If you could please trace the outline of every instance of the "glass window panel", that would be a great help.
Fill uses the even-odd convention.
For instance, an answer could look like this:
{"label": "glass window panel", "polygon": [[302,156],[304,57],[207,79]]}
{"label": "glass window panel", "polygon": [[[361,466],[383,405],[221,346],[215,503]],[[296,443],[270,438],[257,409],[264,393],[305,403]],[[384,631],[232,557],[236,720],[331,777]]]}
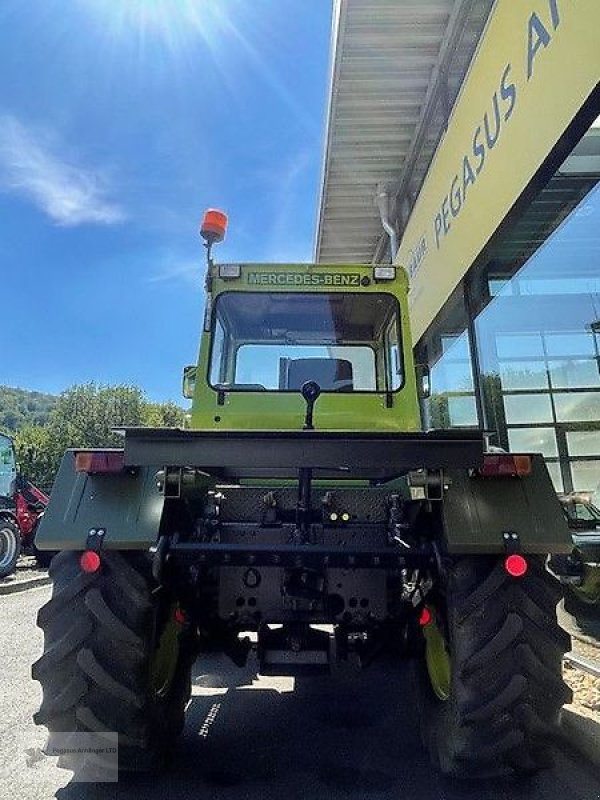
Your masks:
{"label": "glass window panel", "polygon": [[580,492],[590,492],[594,499],[591,501],[597,506],[600,498],[600,460],[596,461],[572,461],[570,465],[574,490]]}
{"label": "glass window panel", "polygon": [[464,396],[460,397],[448,397],[448,410],[451,426],[473,426],[478,425],[476,405],[475,400],[473,396]]}
{"label": "glass window panel", "polygon": [[510,424],[552,422],[553,420],[551,403],[549,394],[523,394],[519,395],[504,395],[504,403],[507,422]]}
{"label": "glass window panel", "polygon": [[[401,372],[401,355],[399,347],[398,318],[394,317],[387,327],[384,334],[384,343],[386,366],[386,381],[385,386],[392,390],[398,390],[403,382]],[[334,348],[331,355],[335,355]]]}
{"label": "glass window panel", "polygon": [[587,276],[583,278],[577,278],[573,277],[567,278],[533,279],[529,280],[525,279],[518,281],[519,291],[520,295],[554,295],[598,293],[600,290],[600,280],[591,278]]}
{"label": "glass window panel", "polygon": [[217,318],[213,336],[213,356],[210,371],[210,382],[212,386],[218,383],[225,383],[227,380],[226,370],[227,364],[227,353],[225,350],[225,333],[221,321]]}
{"label": "glass window panel", "polygon": [[550,278],[546,279],[542,278],[524,279],[518,281],[519,291],[519,295],[550,295],[577,294],[589,294],[592,292],[597,292],[600,288],[600,281],[592,279],[586,276],[585,278]]}
{"label": "glass window panel", "polygon": [[16,466],[14,448],[11,439],[7,436],[0,433],[0,497],[11,497],[14,492],[15,488]]}
{"label": "glass window panel", "polygon": [[496,296],[502,292],[506,293],[510,293],[510,281],[505,278],[490,278],[488,281],[488,291],[492,297]]}
{"label": "glass window panel", "polygon": [[576,432],[567,432],[566,436],[568,452],[570,456],[600,456],[600,431],[578,431]]}
{"label": "glass window panel", "polygon": [[[211,375],[225,376],[225,384],[220,381],[211,385],[237,391],[297,391],[306,380],[316,380],[324,391],[378,391],[399,389],[401,380],[398,302],[392,295],[381,293],[340,292],[336,293],[268,292],[242,294],[234,291],[222,293],[216,298],[213,315],[214,345],[212,349]],[[386,373],[383,353],[395,347],[399,360]],[[223,326],[224,336],[219,336],[218,325]]]}
{"label": "glass window panel", "polygon": [[600,420],[600,392],[574,392],[570,393],[555,393],[554,398],[557,421],[564,422],[595,421]]}
{"label": "glass window panel", "polygon": [[[568,179],[561,173],[547,185],[524,213],[490,249],[487,263],[472,267],[471,289],[481,370],[486,375],[499,374],[501,382],[509,431],[499,430],[500,438],[514,447],[527,442],[537,434],[544,437],[543,447],[553,460],[549,468],[557,490],[572,489],[569,480],[563,488],[556,451],[556,441],[548,429],[558,420],[571,430],[568,441],[572,457],[585,456],[600,462],[600,453],[595,432],[576,437],[574,428],[595,428],[600,421],[600,378],[597,359],[600,346],[600,309],[598,295],[600,288],[600,188],[597,172],[584,177],[582,173],[571,172]],[[503,420],[497,417],[496,393],[485,393],[487,417],[501,427]],[[543,367],[545,361],[547,365],[553,395],[546,394],[549,388]],[[532,430],[534,423],[547,429],[543,434]],[[598,332],[595,338],[589,328],[597,321]],[[519,434],[514,425],[522,425],[528,432]],[[588,481],[580,481],[581,489],[589,488]],[[501,283],[507,277],[511,278],[511,285]],[[578,474],[590,467],[580,466]],[[564,447],[559,428],[559,443]],[[567,464],[562,463],[566,478]],[[592,136],[597,143],[597,129]]]}
{"label": "glass window panel", "polygon": [[449,356],[448,357],[453,359],[470,360],[469,342],[467,332],[465,332],[459,335],[446,335],[441,337],[442,351]]}
{"label": "glass window panel", "polygon": [[459,391],[463,391],[467,392],[473,389],[473,380],[470,362],[447,362],[444,356],[434,367],[431,371],[431,380],[434,391],[438,392]]}
{"label": "glass window panel", "polygon": [[548,389],[548,378],[545,363],[532,361],[533,362],[505,362],[500,365],[500,371],[503,390],[527,389]]}
{"label": "glass window panel", "polygon": [[544,354],[542,339],[540,333],[534,334],[505,334],[497,335],[496,340],[497,353],[499,358],[506,358],[534,356],[543,356]]}
{"label": "glass window panel", "polygon": [[426,421],[427,427],[438,429],[445,429],[450,427],[450,422],[448,414],[448,400],[446,396],[442,394],[438,394],[434,392],[425,402],[426,410]]}
{"label": "glass window panel", "polygon": [[574,515],[576,519],[592,522],[600,523],[600,513],[595,508],[585,505],[582,503],[574,503]]}
{"label": "glass window panel", "polygon": [[565,333],[549,334],[545,336],[547,352],[549,356],[584,356],[588,355],[593,357],[595,353],[593,337],[591,333],[582,333]]}
{"label": "glass window panel", "polygon": [[559,464],[555,462],[546,462],[548,470],[554,486],[555,491],[559,493],[564,492],[564,487],[561,470]]}
{"label": "glass window panel", "polygon": [[558,451],[556,435],[554,428],[546,427],[529,428],[508,429],[509,448],[511,452],[524,452],[541,453],[546,457],[554,457],[558,456]]}
{"label": "glass window panel", "polygon": [[558,362],[554,361],[549,363],[552,386],[557,389],[564,388],[584,388],[600,386],[600,374],[598,363],[595,359],[583,359],[581,360],[570,360]]}
{"label": "glass window panel", "polygon": [[[319,370],[319,381],[324,390],[336,390],[373,391],[377,389],[376,380],[375,354],[370,347],[347,347],[341,346],[333,348],[285,345],[245,345],[238,349],[235,379],[235,384],[245,387],[254,386],[268,390],[278,390],[287,382],[282,376],[282,360],[288,369],[290,363],[302,362],[310,371],[312,360],[318,365],[315,369]],[[338,367],[340,361],[351,365],[351,379]]]}

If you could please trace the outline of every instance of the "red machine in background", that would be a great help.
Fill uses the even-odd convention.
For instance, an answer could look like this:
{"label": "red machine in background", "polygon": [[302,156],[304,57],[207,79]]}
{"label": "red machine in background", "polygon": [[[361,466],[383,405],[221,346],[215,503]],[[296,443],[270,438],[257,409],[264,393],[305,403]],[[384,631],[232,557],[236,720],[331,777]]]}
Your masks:
{"label": "red machine in background", "polygon": [[15,514],[21,533],[22,542],[25,547],[33,546],[33,536],[39,519],[49,502],[49,497],[26,478],[18,473],[17,478],[17,488],[14,496],[15,508]]}
{"label": "red machine in background", "polygon": [[48,496],[18,472],[13,441],[9,436],[0,433],[0,579],[15,571],[18,558],[23,549],[33,553],[40,565],[47,566],[53,553],[38,551],[35,545],[35,535],[38,523],[49,501]]}

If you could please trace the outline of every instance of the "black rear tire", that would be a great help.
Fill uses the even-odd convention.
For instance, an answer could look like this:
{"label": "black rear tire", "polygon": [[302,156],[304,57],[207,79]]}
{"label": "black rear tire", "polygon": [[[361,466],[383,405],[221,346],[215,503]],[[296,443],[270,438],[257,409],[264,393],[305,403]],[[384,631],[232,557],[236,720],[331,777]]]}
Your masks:
{"label": "black rear tire", "polygon": [[47,568],[49,567],[53,557],[56,555],[57,551],[45,550],[41,550],[36,546],[37,526],[33,533],[31,549],[36,560],[37,565],[43,568]]}
{"label": "black rear tire", "polygon": [[562,679],[562,656],[570,647],[570,638],[556,623],[556,606],[561,594],[559,584],[545,569],[543,558],[530,556],[528,573],[522,578],[510,578],[499,557],[469,557],[457,559],[449,566],[440,597],[438,614],[448,647],[451,675],[448,699],[441,700],[434,694],[424,660],[418,663],[418,684],[423,741],[434,764],[446,775],[463,778],[530,775],[551,764],[548,746],[556,735],[561,706],[571,700],[571,692]]}
{"label": "black rear tire", "polygon": [[0,579],[10,575],[16,570],[16,566],[21,550],[21,535],[18,526],[10,520],[0,516]]}
{"label": "black rear tire", "polygon": [[[38,624],[44,633],[44,653],[32,667],[32,676],[42,684],[43,700],[40,710],[34,715],[35,723],[48,726],[51,743],[53,733],[75,732],[96,733],[117,732],[119,748],[119,771],[154,770],[164,765],[176,738],[183,728],[185,709],[191,693],[192,651],[179,627],[176,634],[178,644],[171,679],[160,690],[153,684],[152,669],[160,638],[169,625],[174,625],[172,602],[160,592],[156,593],[146,554],[128,554],[107,551],[102,553],[102,565],[98,572],[90,574],[81,571],[78,552],[61,552],[52,561],[49,571],[54,583],[52,598],[39,611]],[[64,760],[58,765],[73,768],[69,760]]]}

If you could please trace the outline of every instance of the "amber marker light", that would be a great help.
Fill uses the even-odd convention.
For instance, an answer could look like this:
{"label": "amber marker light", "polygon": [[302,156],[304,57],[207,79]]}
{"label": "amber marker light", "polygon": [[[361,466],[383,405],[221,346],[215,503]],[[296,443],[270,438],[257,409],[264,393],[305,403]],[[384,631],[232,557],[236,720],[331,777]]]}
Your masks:
{"label": "amber marker light", "polygon": [[75,456],[75,472],[85,472],[90,474],[101,473],[116,473],[121,472],[124,468],[124,451],[120,450],[95,450],[91,451],[78,451]]}
{"label": "amber marker light", "polygon": [[482,477],[524,477],[530,475],[532,471],[532,459],[530,455],[510,454],[494,454],[486,453],[484,456],[484,462],[482,466],[478,471]]}

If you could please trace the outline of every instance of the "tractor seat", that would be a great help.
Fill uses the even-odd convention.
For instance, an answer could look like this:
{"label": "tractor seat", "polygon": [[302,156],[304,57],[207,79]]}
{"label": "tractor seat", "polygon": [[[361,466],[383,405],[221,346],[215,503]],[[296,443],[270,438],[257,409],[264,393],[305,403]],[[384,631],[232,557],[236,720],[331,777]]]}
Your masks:
{"label": "tractor seat", "polygon": [[307,358],[289,360],[287,375],[287,389],[300,391],[302,385],[308,381],[315,381],[325,391],[333,391],[348,392],[353,391],[353,372],[352,363],[345,359]]}

